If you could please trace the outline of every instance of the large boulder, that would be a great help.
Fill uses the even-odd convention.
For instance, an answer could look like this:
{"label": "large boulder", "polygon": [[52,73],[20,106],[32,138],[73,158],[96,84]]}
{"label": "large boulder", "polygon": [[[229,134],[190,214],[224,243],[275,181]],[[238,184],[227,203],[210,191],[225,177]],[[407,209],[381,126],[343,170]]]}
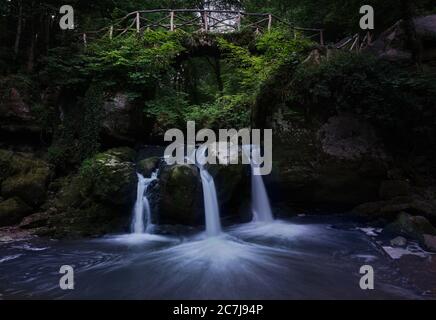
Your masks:
{"label": "large boulder", "polygon": [[52,184],[52,188],[58,190],[56,196],[46,206],[48,211],[34,215],[22,223],[22,228],[38,228],[33,231],[39,235],[55,237],[66,237],[70,238],[88,236],[97,236],[114,232],[127,232],[131,215],[131,211],[136,197],[137,179],[134,162],[135,152],[128,148],[117,148],[98,154],[84,162],[78,174],[60,179]]}
{"label": "large boulder", "polygon": [[199,210],[201,203],[201,184],[198,169],[192,165],[173,165],[164,167],[159,177],[160,181],[160,211],[159,222],[165,224],[172,224],[197,225],[202,222],[201,210]]}
{"label": "large boulder", "polygon": [[2,150],[0,153],[0,172],[1,194],[2,196],[7,198],[18,197],[25,201],[30,206],[36,207],[42,204],[46,198],[47,188],[52,174],[50,166],[45,161],[35,158],[31,154],[19,153],[14,153]]}
{"label": "large boulder", "polygon": [[139,108],[132,103],[128,94],[119,92],[109,98],[104,102],[103,107],[102,134],[106,137],[112,140],[130,143],[135,141],[137,137],[143,134],[144,130],[143,115],[142,108]]}
{"label": "large boulder", "polygon": [[378,192],[381,181],[386,180],[388,167],[386,163],[388,158],[380,141],[371,125],[350,115],[338,115],[330,118],[322,124],[312,128],[303,127],[294,122],[281,119],[280,123],[273,123],[273,127],[278,125],[279,134],[274,143],[282,147],[273,149],[274,155],[274,162],[271,188],[278,188],[271,196],[292,205],[297,204],[301,207],[323,207],[328,206],[332,208],[343,209],[351,208],[361,203],[379,200]]}
{"label": "large boulder", "polygon": [[125,205],[133,202],[135,197],[135,193],[137,185],[137,178],[134,164],[132,161],[134,152],[128,148],[120,148],[116,149],[112,149],[106,152],[98,154],[92,158],[85,161],[81,168],[80,172],[86,186],[92,197],[101,202],[118,205]]}
{"label": "large boulder", "polygon": [[230,164],[228,165],[216,164],[208,166],[208,171],[213,178],[217,192],[218,201],[223,213],[230,212],[236,214],[238,210],[237,206],[240,205],[244,198],[250,195],[246,194],[249,190],[249,181],[244,165],[240,164]]}
{"label": "large boulder", "polygon": [[28,215],[32,212],[32,208],[28,206],[25,202],[18,198],[12,198],[7,200],[0,203],[0,227],[13,225],[19,223],[24,217]]}

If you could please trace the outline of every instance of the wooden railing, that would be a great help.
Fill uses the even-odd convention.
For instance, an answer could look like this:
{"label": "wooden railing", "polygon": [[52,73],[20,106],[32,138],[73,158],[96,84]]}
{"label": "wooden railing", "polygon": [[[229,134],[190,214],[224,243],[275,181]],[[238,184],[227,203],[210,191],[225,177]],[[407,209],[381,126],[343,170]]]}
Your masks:
{"label": "wooden railing", "polygon": [[322,29],[302,28],[297,27],[292,24],[281,19],[275,15],[268,13],[248,13],[243,11],[221,10],[176,9],[156,9],[154,10],[146,10],[131,12],[124,17],[114,22],[114,24],[96,31],[86,32],[82,33],[81,37],[85,47],[90,39],[101,38],[106,36],[112,39],[128,33],[135,32],[139,34],[147,30],[158,30],[158,29],[170,31],[183,30],[188,32],[219,33],[225,33],[242,31],[247,29],[259,34],[270,31],[274,26],[279,25],[287,27],[296,34],[301,33],[324,46],[324,35]]}

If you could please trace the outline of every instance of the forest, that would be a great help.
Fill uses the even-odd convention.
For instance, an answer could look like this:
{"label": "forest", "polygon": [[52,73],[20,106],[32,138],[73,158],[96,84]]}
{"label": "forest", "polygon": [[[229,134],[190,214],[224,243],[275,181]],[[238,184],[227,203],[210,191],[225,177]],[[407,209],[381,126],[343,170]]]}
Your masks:
{"label": "forest", "polygon": [[[355,299],[436,298],[435,264],[430,259],[436,252],[436,8],[434,0],[110,0],[78,1],[0,0],[0,298],[36,298],[239,299],[348,298],[349,293]],[[187,132],[187,121],[194,121],[198,129],[272,130],[272,173],[256,177],[254,164],[168,164],[163,153],[169,142],[163,138],[170,128]],[[364,259],[383,271],[382,283],[374,293],[360,290],[355,278]],[[82,290],[59,291],[53,273],[63,264],[75,263]],[[61,29],[61,6],[68,4],[73,10],[73,28]],[[374,29],[362,30],[363,5],[373,8]],[[33,281],[20,280],[23,273],[38,268],[40,262],[47,274]],[[228,157],[244,158],[247,144]],[[107,279],[118,281],[119,292],[105,284]],[[327,278],[340,284],[335,289],[327,288]],[[197,279],[204,279],[204,286],[188,286]],[[262,145],[247,147],[249,151],[268,149]],[[37,252],[41,247],[45,261],[39,262]],[[297,281],[311,274],[314,282]],[[53,286],[44,286],[39,281],[53,281]],[[183,271],[180,279],[171,275]],[[71,254],[72,263],[62,252]]]}

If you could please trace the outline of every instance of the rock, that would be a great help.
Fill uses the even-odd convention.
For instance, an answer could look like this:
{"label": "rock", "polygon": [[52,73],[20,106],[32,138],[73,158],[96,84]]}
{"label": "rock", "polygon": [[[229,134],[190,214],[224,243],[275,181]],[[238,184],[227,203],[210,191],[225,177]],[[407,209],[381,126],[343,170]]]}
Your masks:
{"label": "rock", "polygon": [[349,160],[360,159],[364,156],[367,156],[375,158],[386,158],[380,139],[377,136],[375,130],[370,124],[358,119],[351,115],[343,114],[329,118],[327,122],[319,129],[318,133],[322,148],[325,153],[336,158]]}
{"label": "rock", "polygon": [[[2,151],[0,153],[1,186],[1,195],[8,198],[15,197],[19,197],[29,205],[35,207],[43,203],[46,197],[47,188],[52,174],[50,166],[45,162],[39,159],[34,158],[32,155],[21,153],[13,153]],[[2,162],[2,158],[8,160]]]}
{"label": "rock", "polygon": [[152,157],[140,161],[138,162],[136,167],[138,172],[144,176],[145,177],[150,177],[153,171],[155,171],[158,167],[160,162],[160,158],[158,157]]}
{"label": "rock", "polygon": [[[6,141],[10,139],[11,142],[15,143],[16,139],[21,139],[26,138],[27,141],[39,133],[41,129],[35,118],[33,116],[25,95],[24,90],[20,92],[16,87],[11,87],[5,90],[6,91],[4,95],[0,95],[0,129],[3,135],[2,139]],[[11,80],[9,84],[13,84],[14,80]]]}
{"label": "rock", "polygon": [[400,236],[395,238],[390,241],[390,244],[395,247],[404,247],[407,243],[407,239],[403,237]]}
{"label": "rock", "polygon": [[410,191],[410,186],[408,182],[407,181],[395,180],[388,180],[386,181],[382,181],[380,187],[379,194],[381,199],[387,200],[392,199],[396,197],[409,195]]}
{"label": "rock", "polygon": [[24,218],[22,222],[20,223],[19,227],[23,229],[31,229],[38,228],[46,226],[47,223],[49,218],[49,213],[43,212],[41,213],[37,213]]}
{"label": "rock", "polygon": [[218,202],[221,207],[225,207],[232,202],[237,203],[242,203],[242,194],[244,189],[241,188],[244,182],[247,182],[246,185],[249,189],[249,181],[243,181],[245,177],[245,172],[244,165],[240,164],[223,165],[218,164],[214,165],[208,165],[208,171],[214,179],[215,186],[217,191]]}
{"label": "rock", "polygon": [[128,160],[133,158],[131,149],[127,148],[119,149],[111,149],[106,152],[98,154],[92,158],[85,161],[80,170],[80,174],[82,178],[83,188],[87,189],[92,197],[98,201],[116,205],[123,205],[132,204],[136,196],[137,178],[134,164]]}
{"label": "rock", "polygon": [[43,203],[46,197],[47,185],[49,179],[50,171],[40,170],[42,171],[36,171],[21,175],[14,176],[10,177],[3,182],[1,188],[1,192],[3,196],[8,197],[12,197],[16,196],[21,198],[28,204],[32,206],[37,206]]}
{"label": "rock", "polygon": [[[384,149],[380,139],[371,125],[350,115],[343,114],[338,116],[329,118],[325,123],[312,128],[306,128],[290,118],[287,125],[281,123],[279,127],[285,127],[280,136],[275,138],[274,145],[284,146],[280,148],[273,148],[274,165],[271,180],[273,188],[277,188],[273,195],[277,200],[286,202],[291,206],[296,206],[310,208],[327,206],[347,210],[362,203],[379,200],[378,191],[381,181],[386,180],[388,166],[386,162],[389,158]],[[274,125],[268,123],[267,127]]]}
{"label": "rock", "polygon": [[423,235],[424,241],[425,248],[431,251],[436,252],[436,236],[427,234],[425,234]]}
{"label": "rock", "polygon": [[19,198],[12,198],[7,200],[0,203],[0,226],[10,226],[19,223],[24,217],[32,212],[32,208],[31,208]]}
{"label": "rock", "polygon": [[31,112],[29,107],[24,101],[19,92],[16,88],[10,88],[8,96],[4,100],[0,102],[0,117],[3,118],[17,120],[26,121],[31,119]]}
{"label": "rock", "polygon": [[[372,43],[368,50],[376,54],[380,57],[391,61],[406,62],[410,62],[412,57],[410,50],[408,50],[408,45],[406,35],[402,21],[398,21],[397,23],[381,34],[377,40]],[[424,50],[421,54],[424,62],[429,61],[434,61],[436,58],[435,42],[436,36],[436,15],[430,15],[428,16],[418,17],[414,19],[417,37],[421,43]]]}
{"label": "rock", "polygon": [[398,215],[397,219],[386,227],[383,232],[404,236],[422,242],[424,241],[423,235],[426,234],[432,235],[436,235],[436,230],[425,217],[419,216],[412,216],[408,214],[403,212]]}
{"label": "rock", "polygon": [[194,165],[176,165],[163,168],[159,177],[160,181],[160,223],[172,223],[188,225],[196,225],[201,223],[202,218],[198,209],[200,207],[201,185],[198,170]]}
{"label": "rock", "polygon": [[128,95],[120,92],[105,101],[103,107],[103,112],[102,131],[103,135],[111,139],[124,142],[133,142],[137,136],[143,134],[143,113],[141,108],[138,108],[131,103]]}
{"label": "rock", "polygon": [[431,221],[436,223],[436,210],[434,202],[415,194],[404,197],[396,197],[389,200],[364,203],[355,207],[352,211],[352,213],[358,216],[371,219],[382,218],[390,219],[394,216],[401,212],[406,212],[415,215],[420,215],[425,217]]}

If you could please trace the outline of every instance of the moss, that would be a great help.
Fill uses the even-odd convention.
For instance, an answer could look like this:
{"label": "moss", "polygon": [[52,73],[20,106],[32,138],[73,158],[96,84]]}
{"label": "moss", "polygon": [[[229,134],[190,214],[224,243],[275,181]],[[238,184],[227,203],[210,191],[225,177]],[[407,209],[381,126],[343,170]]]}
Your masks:
{"label": "moss", "polygon": [[7,200],[0,203],[0,226],[8,226],[16,224],[20,222],[24,217],[32,212],[31,208],[19,198],[12,198]]}
{"label": "moss", "polygon": [[153,171],[158,167],[160,159],[159,157],[153,157],[149,158],[139,161],[137,165],[137,171],[141,174],[146,177],[150,177]]}

